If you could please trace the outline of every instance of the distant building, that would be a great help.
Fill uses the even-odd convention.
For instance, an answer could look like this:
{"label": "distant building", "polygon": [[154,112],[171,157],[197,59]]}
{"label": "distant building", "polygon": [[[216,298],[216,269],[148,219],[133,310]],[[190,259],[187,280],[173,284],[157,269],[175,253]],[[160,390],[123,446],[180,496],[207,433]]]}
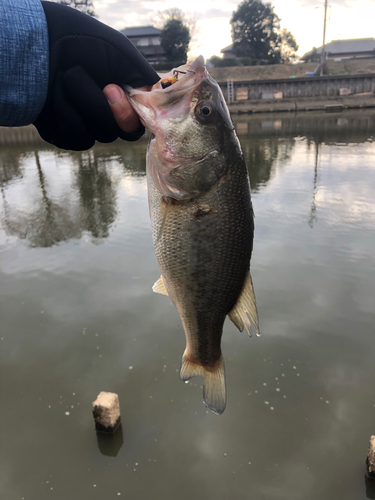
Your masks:
{"label": "distant building", "polygon": [[223,54],[223,59],[233,59],[237,58],[233,51],[233,44],[230,45],[224,48],[219,52]]}
{"label": "distant building", "polygon": [[157,29],[152,26],[140,26],[136,27],[130,27],[119,31],[125,35],[150,63],[157,63],[166,60],[165,54],[160,41],[161,30]]}
{"label": "distant building", "polygon": [[[363,38],[361,39],[334,40],[325,45],[326,59],[339,61],[344,59],[367,58],[375,58],[375,38]],[[314,62],[319,61],[322,51],[322,47],[315,48],[303,55],[301,59],[307,62]]]}

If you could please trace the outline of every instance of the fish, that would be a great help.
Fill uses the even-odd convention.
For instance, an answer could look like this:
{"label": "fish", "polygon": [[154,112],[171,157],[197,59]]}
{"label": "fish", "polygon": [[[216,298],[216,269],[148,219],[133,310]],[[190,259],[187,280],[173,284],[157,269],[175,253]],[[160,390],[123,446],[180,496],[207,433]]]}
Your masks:
{"label": "fish", "polygon": [[204,58],[199,55],[192,64],[183,65],[167,74],[161,81],[175,76],[175,83],[162,86],[160,82],[149,92],[126,87],[126,93],[129,101],[150,133],[146,157],[147,184],[153,243],[161,274],[153,287],[153,292],[168,295],[179,312],[186,338],[186,346],[181,362],[180,378],[186,382],[195,376],[203,376],[203,403],[215,413],[222,414],[226,406],[226,393],[225,370],[221,347],[224,321],[227,315],[240,331],[246,330],[251,336],[252,325],[259,336],[259,320],[250,269],[250,261],[253,247],[254,219],[248,172],[242,150],[220,87],[207,71]]}

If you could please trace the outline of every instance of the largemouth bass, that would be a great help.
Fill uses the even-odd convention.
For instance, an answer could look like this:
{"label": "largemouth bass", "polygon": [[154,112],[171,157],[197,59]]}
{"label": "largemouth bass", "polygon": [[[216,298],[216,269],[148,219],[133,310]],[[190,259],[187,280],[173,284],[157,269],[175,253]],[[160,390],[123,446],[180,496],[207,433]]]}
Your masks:
{"label": "largemouth bass", "polygon": [[178,80],[164,90],[161,85],[148,92],[127,88],[128,99],[151,134],[147,152],[147,171],[148,193],[154,246],[162,277],[154,284],[153,291],[169,296],[179,312],[186,336],[186,347],[182,360],[180,378],[185,381],[196,375],[202,375],[204,383],[203,398],[205,405],[219,415],[226,407],[226,395],[224,363],[220,346],[224,322],[227,315],[241,332],[245,328],[251,335],[251,322],[259,335],[257,310],[250,272],[250,260],[252,251],[254,226],[248,174],[242,151],[219,86],[206,70],[204,60],[201,55],[190,65],[183,66],[173,71]]}

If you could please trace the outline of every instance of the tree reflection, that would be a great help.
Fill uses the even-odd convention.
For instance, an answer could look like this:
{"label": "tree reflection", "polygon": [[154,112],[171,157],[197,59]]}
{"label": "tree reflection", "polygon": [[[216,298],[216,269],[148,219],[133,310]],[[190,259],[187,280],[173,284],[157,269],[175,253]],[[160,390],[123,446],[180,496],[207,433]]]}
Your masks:
{"label": "tree reflection", "polygon": [[241,137],[241,142],[244,155],[248,169],[250,178],[251,188],[253,192],[257,192],[268,183],[272,176],[273,171],[276,165],[281,165],[290,158],[295,144],[294,138],[287,138],[283,140],[276,138],[262,138],[257,140],[249,139],[245,140]]}
{"label": "tree reflection", "polygon": [[93,151],[80,154],[78,158],[79,165],[76,177],[80,200],[80,225],[82,229],[88,231],[95,238],[104,238],[108,237],[110,227],[116,219],[117,212],[116,199],[116,188],[107,169],[107,162],[98,157]]}
{"label": "tree reflection", "polygon": [[111,144],[110,146],[106,144],[96,144],[94,148],[91,150],[100,163],[115,161],[122,166],[126,173],[137,176],[144,176],[146,173],[146,159],[147,137],[145,137],[140,140],[132,143],[127,143],[124,141],[117,141]]}
{"label": "tree reflection", "polygon": [[[3,208],[1,218],[2,224],[7,234],[16,236],[26,241],[31,247],[48,247],[73,238],[79,238],[85,233],[90,233],[95,240],[108,237],[111,226],[116,219],[118,213],[116,196],[117,184],[120,178],[111,175],[111,164],[113,158],[104,160],[100,155],[95,155],[91,152],[87,153],[56,153],[55,158],[57,166],[68,158],[70,174],[69,182],[55,187],[53,182],[47,182],[52,180],[51,163],[42,159],[39,151],[34,151],[36,177],[30,174],[30,166],[27,180],[23,179],[21,165],[17,155],[12,163],[1,162],[0,174],[2,199]],[[11,179],[18,181],[13,185],[27,191],[25,206],[21,209],[16,201],[17,197],[11,187],[6,185]],[[21,184],[28,181],[31,189]]]}
{"label": "tree reflection", "polygon": [[3,186],[9,182],[13,179],[17,179],[22,178],[22,170],[20,162],[20,155],[16,153],[11,149],[0,150],[0,185]]}
{"label": "tree reflection", "polygon": [[236,117],[234,121],[235,127],[240,140],[249,171],[252,191],[256,192],[263,188],[272,179],[273,173],[291,158],[292,152],[297,140],[304,140],[308,149],[315,148],[315,160],[312,166],[314,171],[313,175],[312,198],[308,224],[312,229],[317,220],[317,207],[318,183],[320,168],[320,158],[321,146],[324,144],[328,146],[354,144],[374,141],[375,119],[375,113],[370,111],[331,114],[323,113],[302,113],[298,115],[290,114],[246,116]]}
{"label": "tree reflection", "polygon": [[[98,144],[88,152],[65,152],[54,148],[50,157],[51,147],[46,145],[37,146],[25,144],[7,148],[0,152],[0,179],[2,206],[1,222],[7,234],[17,236],[26,241],[33,247],[48,247],[73,238],[79,238],[85,233],[90,234],[95,241],[108,237],[112,226],[118,216],[117,199],[117,186],[124,175],[144,176],[146,169],[145,159],[147,143],[145,139],[134,144],[120,141],[110,145]],[[17,201],[18,191],[26,192],[25,206],[21,209]],[[35,175],[30,160],[33,156],[35,160]],[[24,179],[25,163],[27,166],[27,175]],[[59,175],[63,176],[61,182],[56,179]]]}
{"label": "tree reflection", "polygon": [[[117,198],[117,187],[124,175],[144,176],[146,171],[145,159],[146,155],[147,137],[135,143],[117,141],[110,145],[98,144],[91,150],[84,152],[69,152],[58,150],[45,143],[38,145],[26,140],[24,144],[11,143],[0,150],[0,173],[1,205],[0,222],[7,234],[16,236],[26,241],[31,247],[48,247],[73,238],[79,238],[84,234],[90,234],[95,242],[109,236],[111,227],[118,217]],[[13,139],[13,130],[9,129]]]}
{"label": "tree reflection", "polygon": [[[63,152],[46,144],[31,143],[8,145],[0,149],[0,168],[1,208],[0,221],[7,234],[14,235],[26,241],[33,247],[48,247],[73,238],[79,238],[88,233],[95,242],[108,237],[118,215],[117,188],[124,175],[144,176],[146,171],[146,156],[147,138],[135,143],[119,141],[109,145],[98,144],[88,152]],[[302,137],[309,147],[315,147],[315,156],[311,208],[308,223],[312,228],[316,221],[320,146],[324,144],[361,143],[374,137],[375,123],[375,112],[359,112],[333,115],[310,113],[269,116],[239,117],[235,123],[249,171],[252,191],[257,192],[268,184],[274,173],[290,159],[297,140]]]}
{"label": "tree reflection", "polygon": [[33,200],[30,211],[20,211],[17,207],[13,207],[6,199],[5,191],[3,194],[3,201],[5,214],[4,219],[6,230],[9,235],[16,235],[21,239],[25,239],[33,247],[49,247],[60,242],[80,235],[80,228],[76,226],[68,210],[64,205],[52,201],[47,193],[47,187],[38,152],[35,152],[35,161],[37,169],[39,185],[41,196],[37,200]]}

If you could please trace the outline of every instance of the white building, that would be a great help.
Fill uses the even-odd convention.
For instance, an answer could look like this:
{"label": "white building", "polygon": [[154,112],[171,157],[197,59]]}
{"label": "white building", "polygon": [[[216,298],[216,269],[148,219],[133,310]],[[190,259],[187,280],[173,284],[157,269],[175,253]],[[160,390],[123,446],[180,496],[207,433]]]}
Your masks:
{"label": "white building", "polygon": [[[326,59],[329,60],[336,60],[364,58],[375,58],[375,38],[362,38],[360,39],[354,39],[334,40],[325,45]],[[307,62],[320,60],[320,58],[322,51],[322,47],[315,48],[303,55],[301,59]]]}

